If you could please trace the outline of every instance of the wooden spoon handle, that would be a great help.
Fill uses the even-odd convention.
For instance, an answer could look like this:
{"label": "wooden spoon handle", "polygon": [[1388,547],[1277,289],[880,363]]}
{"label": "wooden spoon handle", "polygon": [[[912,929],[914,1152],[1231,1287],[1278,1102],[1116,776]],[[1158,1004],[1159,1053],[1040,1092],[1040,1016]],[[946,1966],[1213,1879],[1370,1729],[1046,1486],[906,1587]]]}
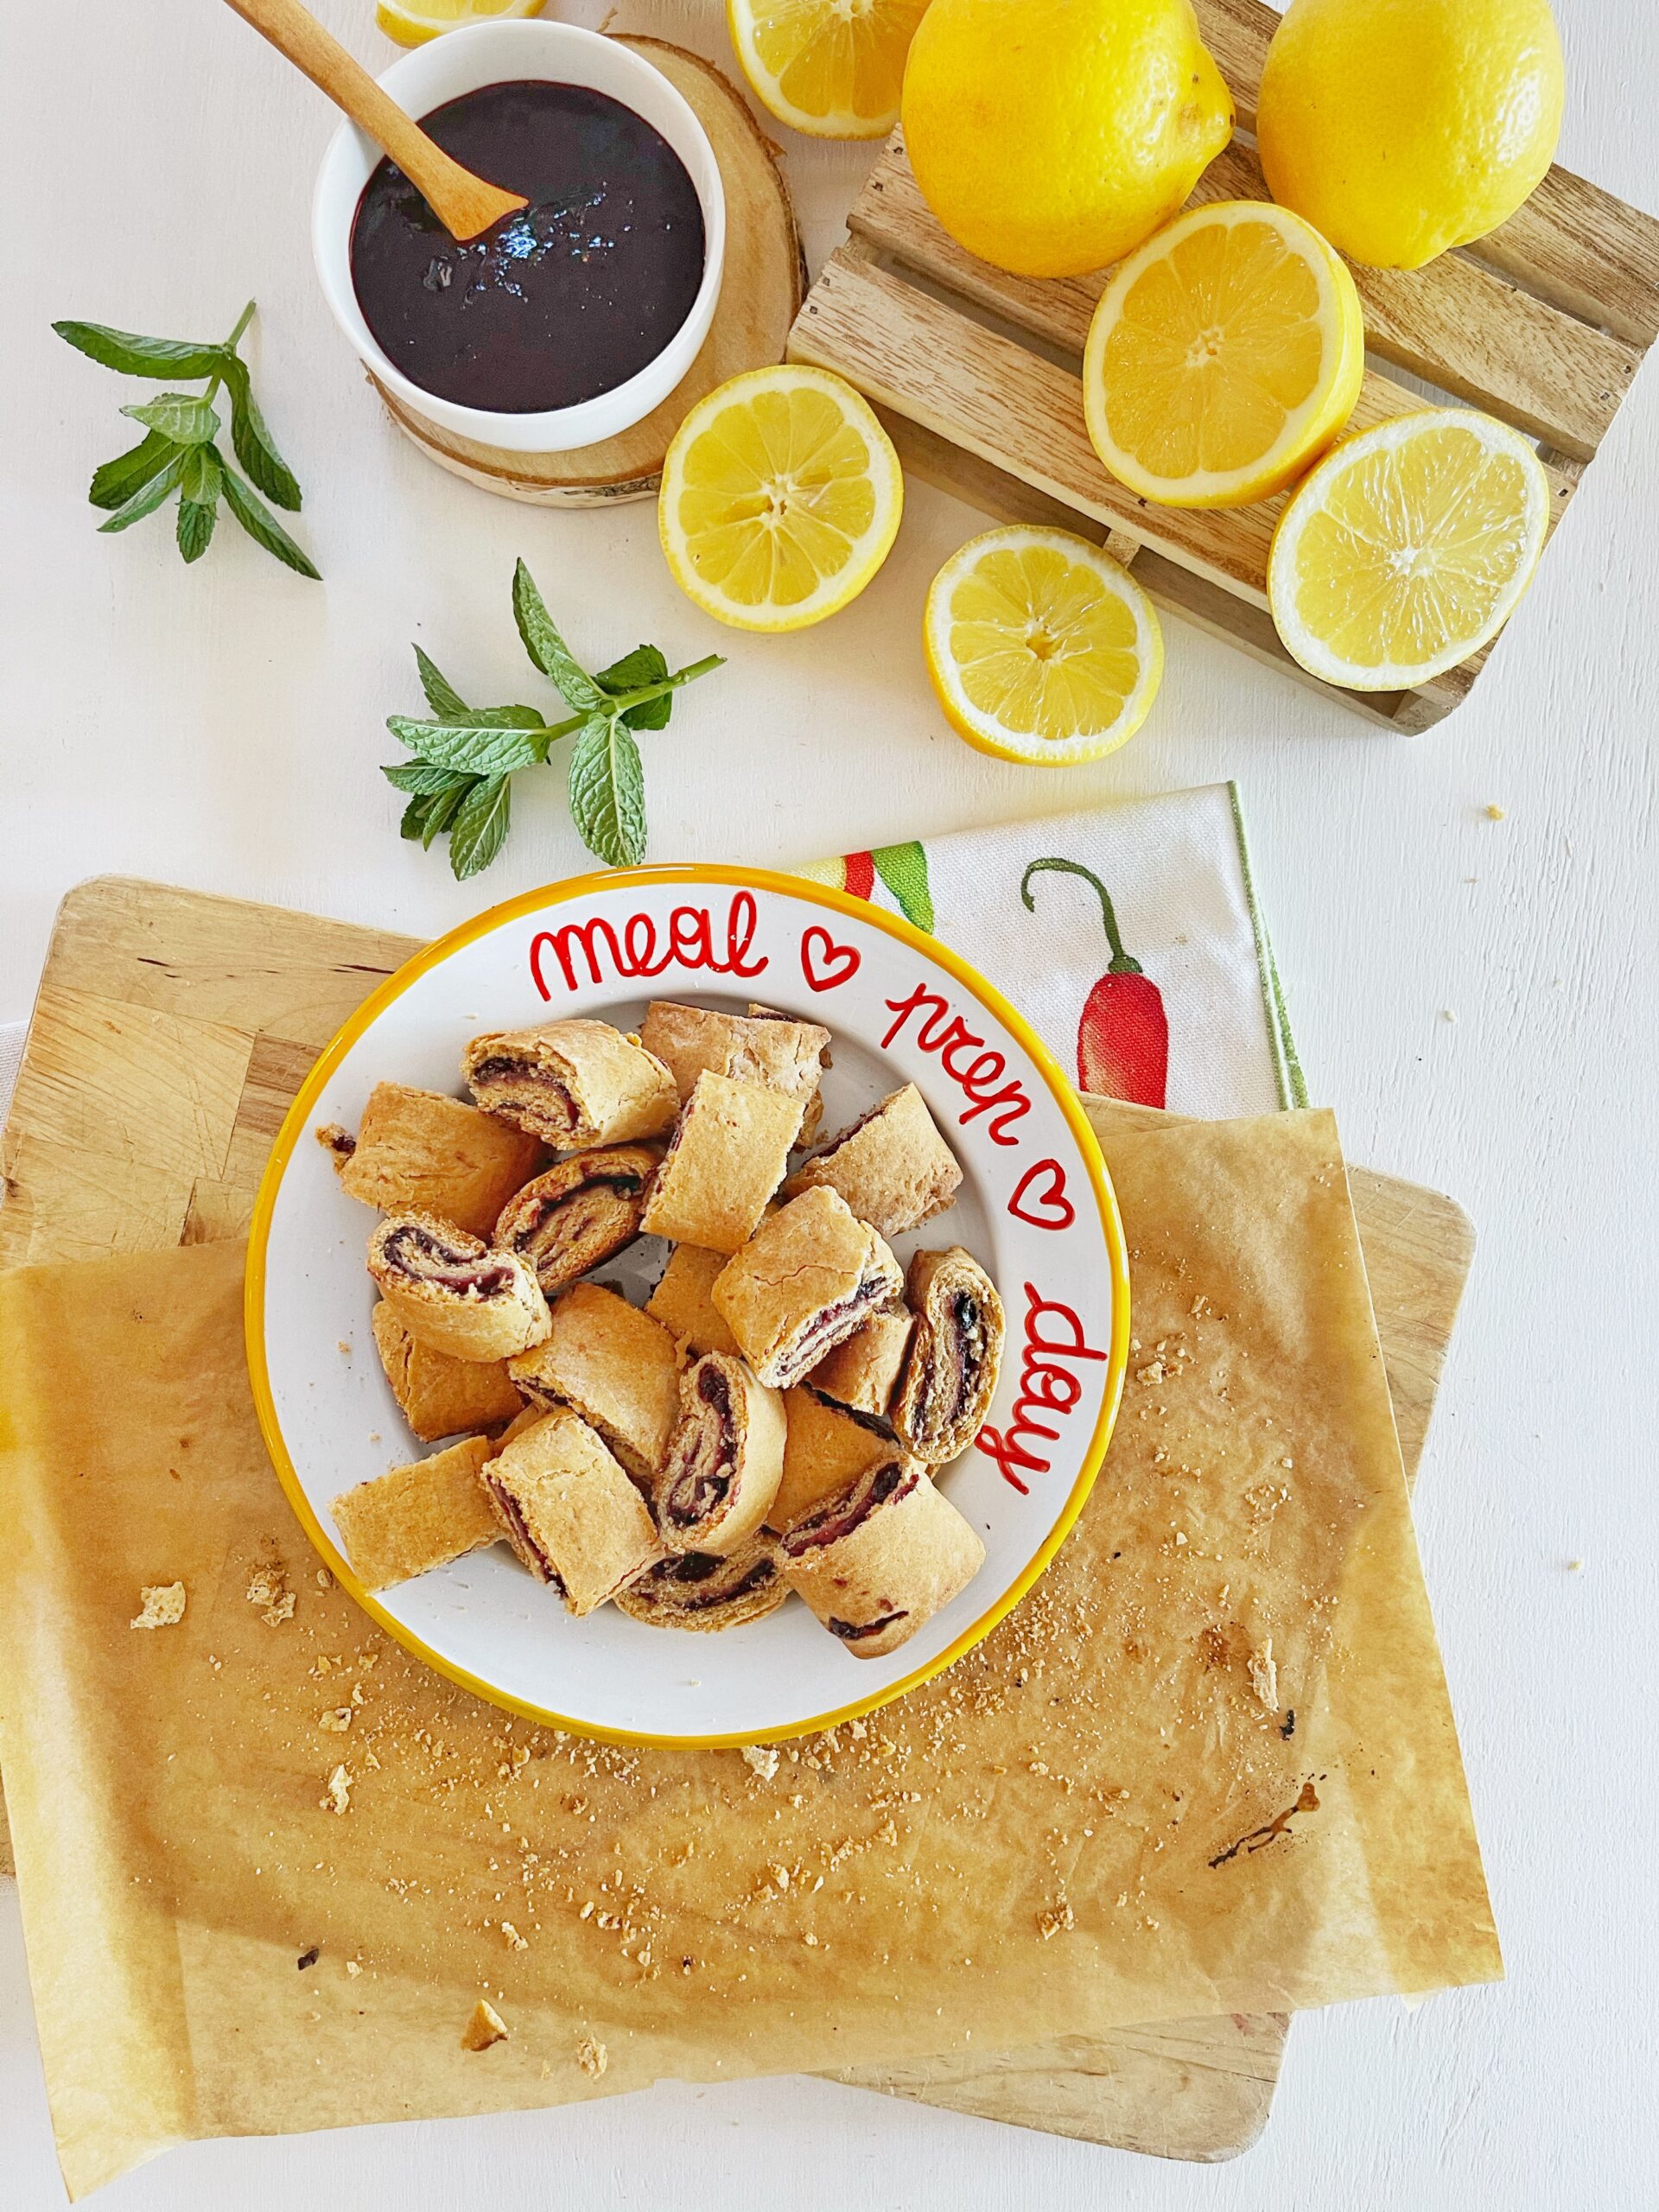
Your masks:
{"label": "wooden spoon handle", "polygon": [[475,237],[504,215],[525,207],[527,200],[475,177],[442,149],[404,113],[367,72],[297,0],[227,0],[227,4],[283,53],[378,145],[415,185],[454,237],[462,240]]}

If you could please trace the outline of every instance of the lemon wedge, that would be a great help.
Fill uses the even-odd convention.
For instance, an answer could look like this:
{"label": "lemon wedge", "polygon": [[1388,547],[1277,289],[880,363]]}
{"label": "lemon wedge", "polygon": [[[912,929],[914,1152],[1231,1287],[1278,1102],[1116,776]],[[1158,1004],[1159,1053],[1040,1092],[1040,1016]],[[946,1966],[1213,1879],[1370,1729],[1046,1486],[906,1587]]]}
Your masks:
{"label": "lemon wedge", "polygon": [[1192,209],[1165,227],[1122,264],[1103,292],[1090,325],[1083,375],[1088,433],[1105,467],[1143,499],[1192,509],[1238,506],[1284,489],[1330,444],[1354,410],[1363,375],[1363,315],[1352,276],[1336,252],[1301,219],[1268,203],[1232,201]]}
{"label": "lemon wedge", "polygon": [[926,9],[927,0],[728,0],[728,25],[734,51],[753,92],[775,118],[804,134],[833,139],[867,139],[887,136],[898,118],[906,60],[912,35]]}
{"label": "lemon wedge", "polygon": [[376,9],[376,24],[385,35],[405,48],[420,45],[451,29],[480,22],[531,17],[539,14],[545,0],[379,0]]}
{"label": "lemon wedge", "polygon": [[1024,765],[1065,766],[1095,759],[1125,744],[1144,721],[1161,680],[1165,653],[1157,615],[1141,587],[1097,545],[1062,531],[1015,525],[990,531],[966,543],[941,569],[930,588],[924,617],[924,651],[929,674],[946,717],[959,734],[982,752]]}
{"label": "lemon wedge", "polygon": [[822,370],[787,364],[742,373],[707,396],[687,416],[666,454],[659,497],[659,532],[671,571],[686,594],[707,612],[731,626],[761,632],[805,628],[838,611],[865,588],[882,564],[896,534],[903,505],[903,478],[894,448],[868,404],[843,380]]}
{"label": "lemon wedge", "polygon": [[1342,442],[1313,471],[1288,503],[1274,532],[1268,576],[1270,607],[1281,639],[1297,661],[1313,674],[1345,689],[1393,690],[1421,683],[1459,664],[1491,639],[1507,620],[1530,581],[1547,536],[1551,502],[1550,485],[1532,445],[1508,426],[1473,411],[1441,408],[1397,417]]}

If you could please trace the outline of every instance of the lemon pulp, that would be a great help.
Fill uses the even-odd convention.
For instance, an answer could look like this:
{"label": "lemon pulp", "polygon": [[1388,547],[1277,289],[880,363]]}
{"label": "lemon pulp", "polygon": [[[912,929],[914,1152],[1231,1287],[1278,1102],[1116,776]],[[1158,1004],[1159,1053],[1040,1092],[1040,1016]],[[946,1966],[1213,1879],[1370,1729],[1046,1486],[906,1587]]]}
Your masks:
{"label": "lemon pulp", "polygon": [[728,22],[734,49],[753,92],[778,118],[810,136],[864,139],[886,135],[896,120],[908,47],[928,0],[728,0]]}

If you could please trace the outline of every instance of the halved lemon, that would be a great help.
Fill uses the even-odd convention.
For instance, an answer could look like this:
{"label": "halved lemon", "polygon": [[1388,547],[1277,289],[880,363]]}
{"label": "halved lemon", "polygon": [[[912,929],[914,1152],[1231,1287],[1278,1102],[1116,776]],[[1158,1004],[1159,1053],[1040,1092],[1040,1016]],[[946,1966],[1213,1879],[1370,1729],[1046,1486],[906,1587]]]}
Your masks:
{"label": "halved lemon", "polygon": [[1281,207],[1236,200],[1192,209],[1178,217],[1123,262],[1107,285],[1090,324],[1083,374],[1088,434],[1105,467],[1140,496],[1166,505],[1208,509],[1243,505],[1284,489],[1327,448],[1352,413],[1363,383],[1364,332],[1357,291],[1345,264],[1306,222]]}
{"label": "halved lemon", "polygon": [[1096,544],[1062,531],[1014,525],[969,540],[941,569],[930,588],[924,619],[924,648],[928,672],[948,721],[969,744],[999,758],[1027,765],[1065,766],[1095,759],[1123,745],[1143,722],[1162,678],[1164,652],[1159,620],[1142,588]]}
{"label": "halved lemon", "polygon": [[417,46],[456,28],[480,22],[531,17],[539,14],[545,0],[378,0],[375,22],[384,34],[405,48]]}
{"label": "halved lemon", "polygon": [[663,471],[658,520],[664,553],[676,581],[697,605],[732,626],[762,632],[791,631],[820,621],[850,602],[873,579],[892,546],[903,508],[903,478],[896,451],[870,407],[849,385],[822,370],[788,364],[742,373],[709,394],[690,411],[669,448]]}
{"label": "halved lemon", "polygon": [[1288,503],[1274,534],[1268,577],[1270,607],[1282,642],[1303,668],[1336,686],[1391,690],[1419,683],[1461,663],[1497,633],[1530,582],[1548,533],[1552,491],[1535,450],[1522,435],[1489,416],[1468,410],[1440,408],[1396,417],[1342,442],[1313,471]]}
{"label": "halved lemon", "polygon": [[728,24],[734,50],[752,90],[773,117],[804,134],[834,139],[867,139],[887,136],[898,119],[902,79],[911,40],[928,0],[728,0]]}

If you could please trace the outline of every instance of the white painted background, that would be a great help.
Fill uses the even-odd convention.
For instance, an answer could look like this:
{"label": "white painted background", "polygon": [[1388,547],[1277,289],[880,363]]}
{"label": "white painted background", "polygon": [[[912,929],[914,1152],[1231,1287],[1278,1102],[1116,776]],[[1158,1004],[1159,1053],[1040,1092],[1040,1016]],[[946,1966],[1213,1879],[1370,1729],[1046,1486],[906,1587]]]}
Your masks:
{"label": "white painted background", "polygon": [[[1659,718],[1659,369],[1641,378],[1516,623],[1464,712],[1428,737],[1393,740],[1173,623],[1163,696],[1125,754],[1061,778],[986,763],[954,740],[932,704],[915,639],[925,583],[976,518],[918,486],[887,569],[855,608],[800,639],[751,642],[718,632],[679,596],[658,560],[652,508],[554,517],[492,499],[442,476],[385,426],[313,286],[304,232],[311,175],[332,123],[322,101],[214,0],[8,0],[0,17],[4,501],[0,514],[0,1021],[27,1012],[56,900],[79,877],[115,869],[426,932],[582,861],[551,775],[480,890],[397,840],[381,718],[417,702],[407,641],[418,635],[466,691],[513,697],[525,680],[506,599],[513,556],[525,554],[577,648],[603,658],[649,637],[678,658],[726,646],[734,664],[685,697],[671,731],[647,741],[653,856],[784,861],[1112,796],[1237,777],[1313,1094],[1338,1109],[1353,1158],[1452,1190],[1475,1215],[1482,1245],[1419,1491],[1420,1526],[1510,1968],[1507,1987],[1440,1999],[1413,2017],[1390,2000],[1299,2021],[1265,2139],[1230,2167],[1171,2167],[802,2081],[683,2088],[557,2112],[189,2150],[113,2186],[108,2212],[429,2207],[1146,2207],[1146,2212],[1635,2208],[1656,2204],[1655,1626],[1656,969],[1659,951],[1652,734]],[[119,448],[121,381],[72,355],[45,327],[64,314],[190,336],[227,330],[250,291],[262,309],[251,350],[268,413],[308,493],[302,526],[327,588],[291,580],[232,529],[188,571],[160,522],[103,539],[82,497],[91,467]],[[1570,66],[1564,161],[1656,208],[1659,15],[1648,0],[1556,0]],[[12,1886],[0,1884],[0,2202],[22,2212],[60,2203]],[[791,144],[789,159],[816,263],[833,243],[863,157]],[[364,0],[327,0],[321,11],[375,67],[391,59]],[[713,0],[679,0],[698,44],[721,51]],[[661,29],[672,0],[619,21]]]}

